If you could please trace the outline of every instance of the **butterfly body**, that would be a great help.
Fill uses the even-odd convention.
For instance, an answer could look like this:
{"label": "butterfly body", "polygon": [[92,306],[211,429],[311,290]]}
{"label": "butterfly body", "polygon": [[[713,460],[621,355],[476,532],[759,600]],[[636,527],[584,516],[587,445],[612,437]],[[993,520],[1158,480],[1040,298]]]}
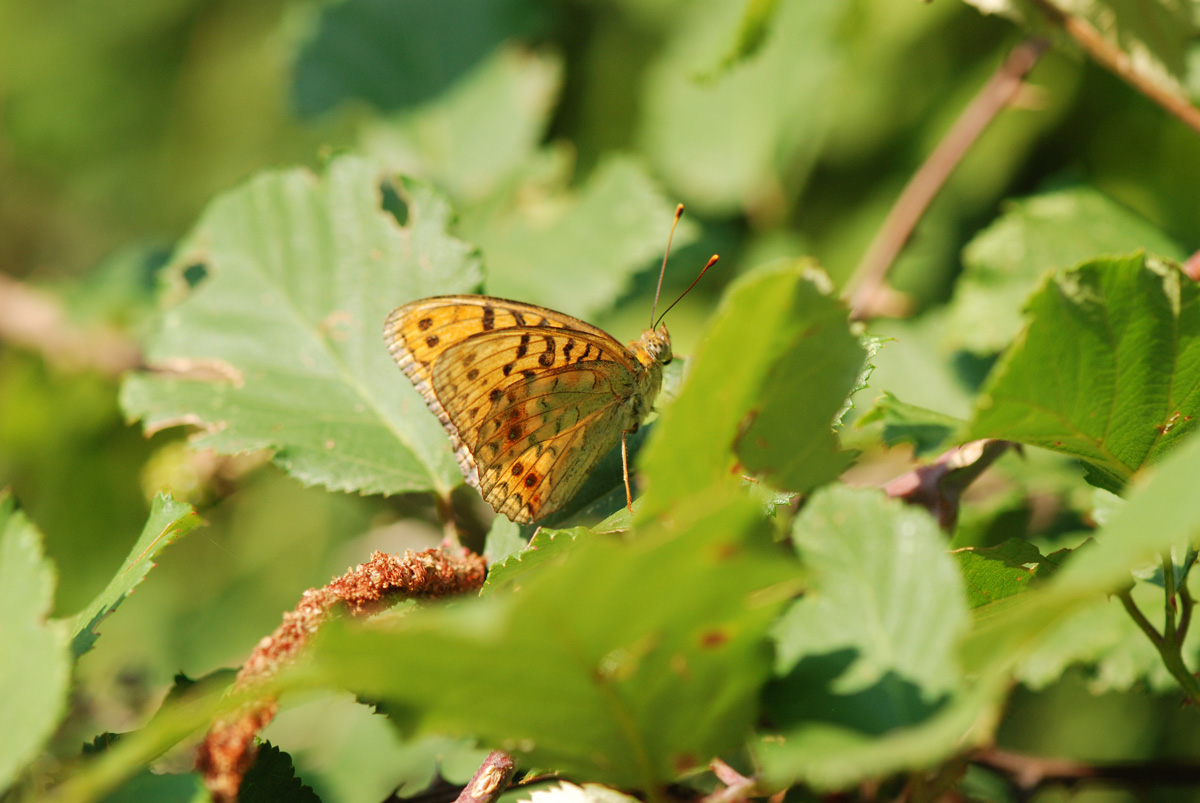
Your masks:
{"label": "butterfly body", "polygon": [[453,295],[423,299],[400,306],[387,317],[383,335],[393,357],[447,431],[466,481],[498,512],[524,524],[560,510],[579,489],[596,463],[621,440],[622,433],[635,431],[648,413],[661,387],[663,366],[671,360],[670,338],[665,326],[646,330],[638,341],[624,345],[598,328],[570,316],[531,304],[478,295]]}

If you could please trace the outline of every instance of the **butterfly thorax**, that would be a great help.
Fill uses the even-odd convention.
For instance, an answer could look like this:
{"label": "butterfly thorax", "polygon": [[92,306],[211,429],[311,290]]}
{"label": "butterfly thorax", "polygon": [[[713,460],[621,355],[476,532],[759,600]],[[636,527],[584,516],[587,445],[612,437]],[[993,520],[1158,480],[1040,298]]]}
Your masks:
{"label": "butterfly thorax", "polygon": [[671,361],[672,355],[670,336],[664,323],[656,329],[648,329],[643,332],[639,340],[629,343],[628,347],[642,369],[635,378],[638,392],[629,400],[630,407],[629,414],[634,423],[633,428],[649,413],[651,407],[661,388],[663,367]]}

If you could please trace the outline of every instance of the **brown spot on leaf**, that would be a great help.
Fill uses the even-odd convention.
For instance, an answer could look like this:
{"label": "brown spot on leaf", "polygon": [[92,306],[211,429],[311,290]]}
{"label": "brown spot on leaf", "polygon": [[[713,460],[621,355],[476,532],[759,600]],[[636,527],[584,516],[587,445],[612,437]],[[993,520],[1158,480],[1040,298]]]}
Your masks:
{"label": "brown spot on leaf", "polygon": [[729,638],[728,634],[720,630],[711,630],[702,634],[700,640],[701,647],[708,649],[712,649],[720,646],[728,642]]}

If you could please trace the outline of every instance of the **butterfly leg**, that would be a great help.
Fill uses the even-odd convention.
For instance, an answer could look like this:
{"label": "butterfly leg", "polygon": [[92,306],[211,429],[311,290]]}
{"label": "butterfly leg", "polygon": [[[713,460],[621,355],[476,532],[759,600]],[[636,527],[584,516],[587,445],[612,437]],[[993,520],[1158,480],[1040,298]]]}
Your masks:
{"label": "butterfly leg", "polygon": [[632,498],[629,477],[626,438],[628,431],[622,431],[621,440],[621,452],[622,458],[623,476],[627,499],[627,507],[632,515]]}

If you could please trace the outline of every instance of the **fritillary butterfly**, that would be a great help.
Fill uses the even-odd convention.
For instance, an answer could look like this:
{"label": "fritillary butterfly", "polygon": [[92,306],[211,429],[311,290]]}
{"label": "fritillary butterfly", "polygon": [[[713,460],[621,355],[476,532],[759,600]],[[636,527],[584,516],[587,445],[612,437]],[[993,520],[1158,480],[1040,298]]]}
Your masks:
{"label": "fritillary butterfly", "polygon": [[[662,384],[663,367],[673,359],[667,326],[652,324],[637,341],[624,345],[603,330],[568,315],[531,304],[480,295],[448,295],[417,300],[395,308],[385,321],[384,337],[391,354],[448,433],[464,477],[496,511],[519,523],[528,523],[561,509],[581,487],[596,463],[620,441],[624,460],[625,435],[634,432],[649,412]],[[627,502],[631,503],[627,466],[625,473]],[[699,276],[718,260],[714,255]],[[675,223],[682,213],[682,204],[676,210]]]}

